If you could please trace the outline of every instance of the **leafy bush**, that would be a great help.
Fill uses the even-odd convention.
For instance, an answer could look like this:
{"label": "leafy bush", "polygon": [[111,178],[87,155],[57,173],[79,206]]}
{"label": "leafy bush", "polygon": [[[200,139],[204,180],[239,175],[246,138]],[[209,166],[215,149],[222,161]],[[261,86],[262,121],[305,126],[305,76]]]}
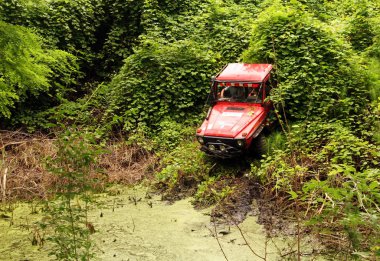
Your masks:
{"label": "leafy bush", "polygon": [[[65,52],[57,50],[44,48],[40,38],[25,27],[11,25],[4,22],[0,21],[0,54],[2,58],[0,62],[0,85],[1,89],[0,94],[0,117],[10,118],[11,114],[11,109],[15,107],[15,101],[20,103],[25,102],[32,97],[35,98],[42,94],[50,94],[50,89],[54,88],[53,97],[59,100],[68,90],[62,81],[66,82],[70,82],[70,75],[76,73],[76,67],[75,58],[71,55]],[[62,80],[56,80],[59,76]]]}
{"label": "leafy bush", "polygon": [[143,21],[146,32],[141,38],[155,39],[162,38],[170,43],[183,40],[191,40],[196,43],[204,43],[204,48],[210,49],[219,54],[222,60],[221,66],[228,62],[235,62],[248,45],[251,25],[257,10],[252,4],[247,3],[243,5],[236,4],[232,1],[218,2],[220,1],[188,1],[187,7],[183,8],[176,12],[170,12],[161,8],[157,1],[147,1],[145,8]]}
{"label": "leafy bush", "polygon": [[197,206],[201,206],[206,207],[218,203],[230,195],[234,192],[235,187],[227,184],[230,183],[226,180],[221,180],[220,177],[213,177],[208,178],[204,181],[199,184],[196,194],[194,196],[194,202]]}
{"label": "leafy bush", "polygon": [[91,46],[96,42],[95,33],[97,22],[95,15],[95,7],[89,0],[71,1],[63,1],[59,0],[53,1],[22,1],[14,0],[1,3],[0,11],[5,20],[10,23],[31,27],[36,29],[38,33],[46,39],[46,44],[52,47],[67,51],[87,61],[93,61],[91,50]]}
{"label": "leafy bush", "polygon": [[[48,132],[53,132],[60,129],[66,129],[67,125],[72,127],[81,126],[81,129],[85,129],[104,133],[100,136],[107,137],[113,135],[111,134],[112,126],[106,122],[103,121],[103,113],[106,107],[106,102],[104,98],[105,94],[108,90],[106,85],[102,84],[93,84],[98,87],[89,87],[95,89],[91,94],[79,99],[75,101],[69,101],[65,99],[52,99],[45,101],[47,98],[39,96],[39,102],[38,106],[33,106],[32,101],[27,101],[19,105],[12,118],[7,121],[14,126],[22,126],[29,132],[34,132],[38,130]],[[43,101],[48,105],[55,102],[60,104],[54,107],[42,106]]]}
{"label": "leafy bush", "polygon": [[54,158],[49,158],[47,164],[48,170],[59,177],[62,181],[56,189],[57,200],[49,204],[47,213],[49,224],[41,224],[47,229],[51,227],[54,233],[47,239],[53,243],[53,248],[50,254],[55,256],[59,260],[89,260],[94,257],[93,248],[93,244],[90,238],[90,234],[95,232],[93,225],[89,221],[88,214],[89,206],[92,201],[91,192],[96,186],[97,179],[92,173],[95,169],[94,164],[97,156],[104,152],[95,143],[94,135],[87,133],[66,131],[57,142],[58,151]]}
{"label": "leafy bush", "polygon": [[349,22],[349,25],[346,32],[348,39],[355,51],[364,51],[373,44],[373,39],[375,35],[373,23],[371,15],[375,13],[364,1],[364,4],[358,5],[353,15]]}
{"label": "leafy bush", "polygon": [[[176,122],[192,109],[199,112],[207,96],[209,79],[224,63],[235,61],[247,46],[249,41],[249,33],[254,5],[249,3],[237,4],[232,1],[223,2],[207,1],[186,1],[176,2],[151,0],[147,1],[138,0],[124,1],[93,0],[67,1],[58,0],[50,1],[35,0],[31,1],[13,0],[0,3],[0,14],[7,22],[31,27],[46,40],[45,45],[71,52],[78,57],[81,74],[73,73],[68,77],[56,77],[57,86],[64,87],[69,91],[64,95],[59,91],[59,98],[72,100],[92,91],[85,86],[78,84],[78,79],[88,80],[108,78],[120,68],[123,59],[128,58],[122,72],[112,82],[111,89],[117,88],[135,90],[116,84],[118,78],[127,77],[131,80],[141,72],[126,74],[125,72],[133,67],[137,70],[144,69],[149,77],[144,79],[155,85],[166,81],[168,85],[176,85],[185,89],[185,97],[180,97],[175,90],[171,90],[170,98],[175,99],[170,106],[154,101],[152,107],[162,106],[162,111],[155,109],[150,110],[138,108],[126,113],[130,108],[123,95],[128,92],[115,90],[116,96],[111,97],[111,113],[116,113],[116,117],[109,117],[110,122],[121,122],[128,131],[134,128],[137,122],[144,122],[151,126],[155,125],[162,120],[162,115],[173,108]],[[32,100],[19,108],[20,116],[14,122],[25,122],[32,123],[36,110],[29,108]],[[152,74],[152,68],[159,64],[163,75]],[[155,121],[142,114],[155,114],[160,113]],[[60,100],[54,104],[44,104],[42,111],[65,100]],[[140,44],[136,49],[138,53],[129,57],[133,52],[132,48]],[[144,102],[153,102],[148,98],[144,98]],[[183,68],[178,72],[172,68]],[[127,106],[118,106],[127,103]]]}
{"label": "leafy bush", "polygon": [[118,1],[100,0],[86,0],[70,1],[56,0],[52,1],[36,0],[30,1],[16,0],[0,2],[0,15],[7,22],[14,24],[31,27],[37,31],[39,35],[46,39],[45,44],[53,48],[57,48],[71,53],[78,57],[81,65],[81,70],[85,75],[85,80],[92,80],[95,78],[108,78],[110,73],[112,73],[120,68],[122,64],[122,60],[132,53],[132,47],[137,44],[137,37],[142,33],[141,16],[143,9],[143,0]]}
{"label": "leafy bush", "polygon": [[243,56],[244,61],[251,62],[266,62],[275,64],[278,86],[274,92],[272,98],[276,103],[285,103],[286,112],[289,117],[296,120],[305,119],[341,119],[346,121],[350,124],[356,123],[358,119],[355,115],[359,114],[366,103],[368,86],[366,78],[366,73],[357,62],[350,59],[355,56],[348,44],[347,44],[325,24],[315,18],[310,14],[301,10],[296,6],[289,5],[285,6],[277,2],[260,14],[254,25],[250,46]]}
{"label": "leafy bush", "polygon": [[144,11],[144,0],[131,0],[127,1],[121,0],[97,0],[95,6],[96,18],[99,22],[94,35],[96,41],[91,48],[91,51],[96,54],[97,58],[92,70],[103,79],[110,79],[113,73],[117,72],[123,66],[123,60],[133,53],[132,48],[138,45],[138,38],[142,33],[144,29],[142,23],[142,15]]}
{"label": "leafy bush", "polygon": [[134,54],[127,58],[121,72],[113,80],[110,85],[111,93],[110,97],[111,101],[110,113],[121,115],[125,130],[130,131],[136,127],[139,122],[149,123],[149,127],[157,125],[160,121],[169,116],[174,120],[180,121],[187,117],[196,117],[200,110],[200,105],[204,104],[204,101],[209,89],[207,85],[208,77],[212,72],[216,62],[213,51],[205,51],[201,45],[194,44],[190,41],[181,41],[174,44],[168,45],[164,43],[149,41],[144,41],[144,47],[137,50]]}
{"label": "leafy bush", "polygon": [[135,128],[141,122],[151,127],[157,127],[160,121],[169,116],[176,121],[181,121],[184,117],[188,118],[200,113],[209,91],[209,79],[214,74],[226,63],[236,61],[248,43],[249,39],[248,35],[252,16],[251,9],[247,10],[241,6],[231,2],[224,3],[214,2],[187,1],[180,4],[170,4],[170,9],[164,9],[165,2],[152,1],[145,1],[143,17],[144,27],[146,33],[140,37],[141,43],[139,47],[135,49],[135,53],[127,58],[124,65],[119,74],[114,77],[110,85],[111,92],[110,99],[110,113],[118,115],[116,122],[124,125],[124,129],[129,131]]}
{"label": "leafy bush", "polygon": [[380,160],[380,148],[365,141],[352,134],[350,130],[337,123],[333,124],[329,123],[315,122],[293,127],[287,142],[288,149],[284,151],[277,150],[273,155],[266,158],[260,168],[252,166],[252,175],[258,175],[266,186],[273,189],[274,193],[279,197],[298,201],[298,204],[304,208],[308,223],[318,233],[333,235],[337,233],[346,232],[342,245],[347,249],[339,249],[343,246],[332,244],[333,240],[328,236],[322,237],[324,242],[339,250],[348,250],[352,252],[356,250],[375,251],[379,246],[379,229],[377,221],[379,217],[380,191],[380,172],[378,168]]}
{"label": "leafy bush", "polygon": [[266,142],[268,153],[269,155],[273,154],[276,150],[285,150],[286,148],[286,138],[282,132],[281,132],[276,131],[272,133],[267,137],[266,138]]}
{"label": "leafy bush", "polygon": [[198,143],[194,142],[184,143],[177,147],[170,153],[164,156],[161,162],[162,169],[156,175],[157,180],[161,186],[165,188],[168,192],[175,191],[179,192],[182,190],[187,190],[195,186],[203,180],[207,179],[209,170],[211,166],[210,162],[207,162],[205,155],[198,150]]}
{"label": "leafy bush", "polygon": [[160,122],[156,129],[149,128],[146,124],[142,122],[129,134],[128,139],[128,144],[134,144],[140,146],[149,151],[154,152],[158,155],[160,155],[168,153],[180,145],[186,142],[192,142],[194,138],[194,127],[189,123],[179,123],[175,121],[169,119],[165,119]]}

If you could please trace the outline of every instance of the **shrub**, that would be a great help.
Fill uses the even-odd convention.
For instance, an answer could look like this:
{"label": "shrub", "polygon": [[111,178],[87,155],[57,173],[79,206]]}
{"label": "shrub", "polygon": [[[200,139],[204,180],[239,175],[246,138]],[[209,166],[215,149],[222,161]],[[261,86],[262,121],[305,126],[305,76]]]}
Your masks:
{"label": "shrub", "polygon": [[138,43],[137,38],[142,33],[141,18],[143,10],[143,0],[118,1],[100,0],[85,0],[71,1],[55,0],[51,1],[37,0],[30,1],[16,0],[0,2],[0,14],[6,22],[29,27],[35,29],[46,41],[44,43],[52,48],[57,48],[68,52],[77,56],[86,80],[102,79],[107,78],[121,67],[123,59],[132,53],[132,47]]}
{"label": "shrub", "polygon": [[234,192],[235,186],[230,186],[228,180],[224,180],[219,177],[213,177],[208,178],[204,181],[199,184],[196,194],[194,196],[194,203],[198,206],[207,207],[213,204],[219,203],[221,201],[226,198]]}
{"label": "shrub", "polygon": [[190,41],[181,41],[168,45],[164,42],[155,42],[148,40],[144,42],[144,46],[138,50],[134,54],[127,58],[121,71],[113,80],[110,85],[111,93],[110,98],[111,102],[110,109],[110,113],[120,115],[124,124],[124,129],[130,131],[136,127],[139,122],[143,122],[147,124],[151,127],[157,125],[160,121],[169,116],[174,120],[179,121],[189,117],[196,117],[207,95],[209,87],[207,86],[208,78],[216,64],[213,51],[205,51],[202,45],[197,44]]}
{"label": "shrub", "polygon": [[355,50],[360,52],[365,50],[369,47],[374,43],[375,32],[374,31],[373,21],[371,21],[371,16],[374,12],[363,0],[364,4],[360,4],[356,9],[349,22],[348,28],[346,29],[346,33],[347,37],[353,48]]}
{"label": "shrub", "polygon": [[52,227],[54,233],[48,238],[53,244],[53,248],[50,254],[55,256],[59,260],[89,260],[94,257],[93,249],[93,245],[90,239],[90,234],[95,232],[93,225],[89,222],[88,215],[89,205],[92,201],[91,192],[96,186],[97,178],[90,174],[95,170],[94,164],[97,156],[103,153],[95,143],[95,139],[92,134],[86,133],[66,131],[57,142],[58,151],[55,157],[49,158],[47,164],[48,170],[59,177],[61,179],[60,186],[56,188],[57,200],[52,202],[47,209],[49,224],[41,224],[46,228]]}
{"label": "shrub", "polygon": [[170,153],[164,156],[161,162],[162,169],[156,175],[157,181],[166,191],[171,192],[175,191],[179,192],[193,188],[202,181],[208,179],[208,173],[211,167],[210,163],[202,152],[198,148],[198,143],[194,142],[185,143],[177,147]]}
{"label": "shrub", "polygon": [[272,98],[277,104],[284,103],[287,115],[293,120],[310,119],[316,120],[339,119],[346,121],[350,124],[355,124],[358,120],[357,114],[361,112],[366,103],[368,86],[365,70],[350,58],[355,56],[348,44],[347,44],[325,24],[315,18],[310,14],[301,10],[296,6],[289,5],[285,6],[277,2],[261,13],[254,24],[250,46],[243,56],[243,60],[249,62],[263,62],[275,64],[278,87],[273,93]]}
{"label": "shrub", "polygon": [[[141,122],[150,127],[158,128],[158,123],[168,116],[179,123],[184,118],[191,118],[200,113],[209,91],[209,80],[225,63],[236,61],[248,43],[248,36],[252,18],[251,8],[248,10],[232,2],[221,3],[215,2],[186,1],[180,4],[152,1],[145,1],[143,17],[144,26],[146,33],[140,37],[141,42],[135,53],[127,58],[122,69],[113,79],[110,85],[110,113],[118,115],[117,122],[123,124],[125,130],[129,131],[135,128]],[[169,5],[169,9],[163,8]]]}
{"label": "shrub", "polygon": [[[0,61],[0,85],[1,89],[0,94],[0,117],[9,118],[12,113],[11,109],[15,107],[16,101],[21,104],[29,99],[38,100],[39,95],[43,95],[54,94],[54,99],[60,99],[68,90],[62,81],[69,82],[71,74],[76,73],[76,62],[73,56],[65,52],[57,50],[44,48],[41,39],[30,30],[24,27],[13,25],[0,21],[0,53],[3,58]],[[61,81],[56,79],[56,77],[61,77]],[[54,92],[50,90],[54,88]]]}
{"label": "shrub", "polygon": [[[288,149],[284,151],[279,150],[264,160],[261,168],[252,167],[252,174],[260,177],[263,183],[279,197],[297,201],[300,206],[304,208],[307,222],[316,232],[326,236],[321,236],[323,242],[339,250],[347,250],[352,253],[356,250],[371,251],[375,253],[379,245],[378,239],[380,230],[376,221],[379,217],[380,191],[380,173],[378,167],[380,160],[380,148],[355,136],[350,130],[337,123],[328,123],[316,122],[292,127],[287,143]],[[334,244],[333,235],[345,232],[342,243]]]}

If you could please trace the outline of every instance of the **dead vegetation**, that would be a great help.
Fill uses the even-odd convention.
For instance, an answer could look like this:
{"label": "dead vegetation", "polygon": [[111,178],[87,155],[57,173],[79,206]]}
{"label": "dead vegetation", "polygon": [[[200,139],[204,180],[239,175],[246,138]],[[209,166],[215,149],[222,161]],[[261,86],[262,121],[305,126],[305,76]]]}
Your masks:
{"label": "dead vegetation", "polygon": [[99,167],[105,170],[108,180],[111,183],[134,184],[140,181],[149,175],[149,176],[153,174],[156,167],[157,158],[151,153],[141,147],[128,145],[122,142],[117,141],[107,145],[105,153],[98,160]]}
{"label": "dead vegetation", "polygon": [[[48,157],[55,157],[57,150],[54,138],[41,134],[29,134],[17,131],[0,131],[0,198],[2,202],[20,199],[24,200],[43,199],[49,198],[52,194],[53,188],[59,187],[61,182],[55,175],[47,171],[45,164]],[[105,151],[97,160],[97,165],[94,169],[99,173],[94,173],[94,177],[98,177],[101,172],[102,176],[100,187],[104,188],[109,183],[133,184],[139,182],[145,177],[153,172],[156,164],[156,160],[155,156],[140,147],[128,145],[118,139],[106,145]]]}

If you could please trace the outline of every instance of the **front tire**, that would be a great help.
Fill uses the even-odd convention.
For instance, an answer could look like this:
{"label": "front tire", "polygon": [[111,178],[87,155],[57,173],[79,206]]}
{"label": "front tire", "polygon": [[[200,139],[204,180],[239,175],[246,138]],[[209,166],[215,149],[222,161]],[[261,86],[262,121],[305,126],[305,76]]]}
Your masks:
{"label": "front tire", "polygon": [[251,150],[256,157],[261,158],[262,158],[263,155],[267,153],[267,146],[265,137],[263,133],[261,133],[252,141]]}

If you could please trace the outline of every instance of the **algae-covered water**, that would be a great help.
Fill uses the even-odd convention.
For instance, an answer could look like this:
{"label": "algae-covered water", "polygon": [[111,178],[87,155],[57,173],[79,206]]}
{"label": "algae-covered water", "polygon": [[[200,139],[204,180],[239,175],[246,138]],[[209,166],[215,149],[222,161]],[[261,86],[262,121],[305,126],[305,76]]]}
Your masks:
{"label": "algae-covered water", "polygon": [[[90,220],[97,231],[91,236],[96,246],[96,260],[225,260],[222,248],[228,260],[261,260],[252,253],[248,244],[255,253],[261,256],[267,255],[267,260],[278,260],[278,251],[273,242],[269,242],[265,252],[265,233],[263,227],[256,223],[256,217],[250,216],[239,226],[245,237],[245,241],[237,227],[225,225],[214,226],[210,221],[209,210],[195,210],[189,199],[181,200],[171,204],[161,200],[159,196],[149,196],[144,188],[121,190],[114,189],[114,195],[106,194],[98,195],[97,200],[99,204],[90,211]],[[40,210],[43,206],[32,207],[28,204],[16,204],[12,215],[8,213],[0,219],[0,260],[51,260],[55,258],[48,256],[48,243],[38,247],[38,240],[33,240],[37,245],[32,245],[33,238],[45,237],[40,230],[34,229],[34,222],[41,219],[43,215]],[[279,238],[276,245],[284,245]],[[215,237],[216,228],[219,244]],[[30,214],[36,209],[38,214]]]}

